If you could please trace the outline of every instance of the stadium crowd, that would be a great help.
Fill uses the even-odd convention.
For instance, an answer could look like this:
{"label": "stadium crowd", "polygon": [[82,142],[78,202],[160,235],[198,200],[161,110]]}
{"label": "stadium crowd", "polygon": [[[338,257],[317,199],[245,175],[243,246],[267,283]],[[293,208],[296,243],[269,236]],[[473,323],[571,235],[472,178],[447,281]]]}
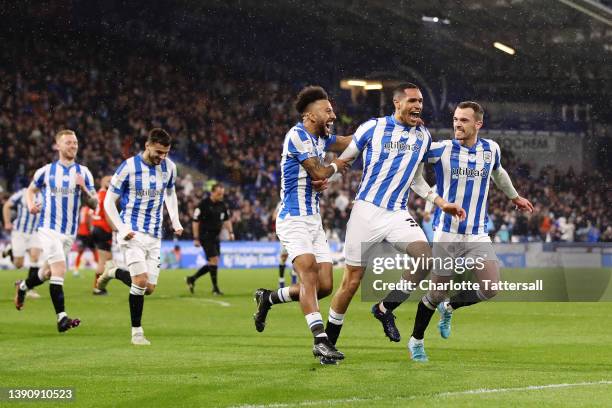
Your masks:
{"label": "stadium crowd", "polygon": [[[191,237],[191,214],[204,193],[202,186],[209,186],[213,179],[227,183],[226,200],[230,208],[237,240],[274,240],[274,212],[279,196],[280,171],[278,167],[284,134],[296,120],[292,105],[295,92],[289,85],[270,81],[230,77],[220,65],[207,65],[195,72],[179,64],[161,63],[155,56],[129,55],[111,63],[94,51],[74,53],[70,48],[48,52],[43,42],[28,45],[33,49],[12,59],[12,66],[0,67],[0,179],[5,187],[0,199],[0,204],[14,191],[28,184],[35,169],[55,159],[56,153],[51,148],[52,135],[60,128],[70,128],[76,131],[80,141],[79,161],[87,165],[97,179],[112,172],[122,160],[143,149],[142,140],[151,127],[162,126],[174,136],[173,158],[205,176],[197,180],[180,167],[178,187],[181,220],[186,229],[185,237]],[[505,153],[504,163],[520,193],[532,201],[538,211],[532,215],[518,214],[498,190],[492,189],[489,208],[494,233],[498,241],[612,241],[612,213],[607,203],[612,197],[602,174],[563,174],[552,168],[543,168],[538,173]],[[360,179],[358,164],[353,171],[326,191],[321,201],[324,225],[332,238],[343,240],[352,200]],[[339,134],[350,134],[362,118],[339,116],[336,129]],[[423,216],[424,202],[413,195],[409,203],[420,220]]]}

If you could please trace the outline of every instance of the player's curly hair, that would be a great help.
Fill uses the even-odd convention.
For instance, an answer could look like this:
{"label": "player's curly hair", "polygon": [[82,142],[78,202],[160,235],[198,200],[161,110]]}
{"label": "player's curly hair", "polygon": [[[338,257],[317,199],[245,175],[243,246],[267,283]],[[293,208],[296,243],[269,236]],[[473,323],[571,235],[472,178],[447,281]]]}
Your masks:
{"label": "player's curly hair", "polygon": [[154,128],[148,133],[147,143],[158,143],[164,146],[170,146],[172,141],[170,136],[164,129],[160,128]]}
{"label": "player's curly hair", "polygon": [[301,90],[297,96],[295,103],[295,109],[299,114],[303,114],[307,108],[310,104],[319,100],[329,100],[327,92],[320,86],[307,86]]}

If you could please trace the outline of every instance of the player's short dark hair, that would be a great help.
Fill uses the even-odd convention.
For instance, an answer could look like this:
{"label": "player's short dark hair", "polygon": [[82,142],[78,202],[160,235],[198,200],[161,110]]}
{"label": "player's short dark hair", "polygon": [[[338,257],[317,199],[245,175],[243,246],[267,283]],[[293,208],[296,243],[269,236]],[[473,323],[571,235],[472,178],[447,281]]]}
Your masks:
{"label": "player's short dark hair", "polygon": [[397,98],[405,96],[405,90],[408,89],[420,89],[418,86],[412,83],[408,82],[403,82],[396,86],[393,90],[393,98]]}
{"label": "player's short dark hair", "polygon": [[170,136],[164,129],[160,128],[154,128],[148,133],[147,143],[158,143],[164,146],[170,146],[172,141]]}
{"label": "player's short dark hair", "polygon": [[295,105],[295,109],[299,114],[303,114],[304,112],[310,104],[319,100],[329,100],[327,92],[320,86],[307,86],[300,91],[296,98]]}
{"label": "player's short dark hair", "polygon": [[481,105],[476,102],[472,101],[463,101],[463,102],[458,103],[457,108],[464,109],[470,108],[474,110],[474,115],[477,121],[482,121],[484,116],[484,111]]}
{"label": "player's short dark hair", "polygon": [[211,188],[211,192],[213,192],[217,189],[220,188],[224,188],[224,185],[221,183],[217,183],[213,184]]}

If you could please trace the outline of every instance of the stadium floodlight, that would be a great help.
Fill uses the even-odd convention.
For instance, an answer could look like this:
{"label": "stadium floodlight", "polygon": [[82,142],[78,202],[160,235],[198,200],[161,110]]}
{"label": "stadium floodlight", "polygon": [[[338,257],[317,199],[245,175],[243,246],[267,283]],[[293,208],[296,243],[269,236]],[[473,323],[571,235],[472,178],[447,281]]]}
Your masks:
{"label": "stadium floodlight", "polygon": [[422,16],[422,21],[432,23],[441,23],[447,25],[451,24],[449,19],[442,19],[438,17]]}
{"label": "stadium floodlight", "polygon": [[498,42],[494,42],[493,45],[495,48],[510,55],[514,55],[516,52],[514,49],[502,43]]}
{"label": "stadium floodlight", "polygon": [[364,88],[366,90],[379,90],[383,89],[383,87],[382,83],[367,83]]}
{"label": "stadium floodlight", "polygon": [[364,87],[367,85],[367,82],[363,80],[348,80],[347,83],[349,86],[353,86]]}

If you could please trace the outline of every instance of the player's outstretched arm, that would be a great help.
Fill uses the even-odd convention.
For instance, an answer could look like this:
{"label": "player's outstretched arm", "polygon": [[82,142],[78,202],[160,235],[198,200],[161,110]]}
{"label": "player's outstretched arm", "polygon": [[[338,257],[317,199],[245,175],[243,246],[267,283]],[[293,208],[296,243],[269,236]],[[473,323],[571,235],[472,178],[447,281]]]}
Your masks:
{"label": "player's outstretched arm", "polygon": [[430,185],[426,181],[423,176],[424,163],[420,163],[417,167],[412,183],[410,188],[418,195],[422,198],[429,202],[433,203],[438,195]]}
{"label": "player's outstretched arm", "polygon": [[[361,152],[356,143],[351,136],[348,146],[343,150],[339,157],[339,159],[348,161],[348,168],[350,168],[358,156]],[[334,174],[328,181],[334,181],[340,178],[340,174]],[[326,189],[327,185],[325,184],[321,186],[321,191]],[[316,188],[319,186],[315,186],[315,190]]]}
{"label": "player's outstretched arm", "polygon": [[508,174],[504,168],[500,165],[497,169],[493,170],[491,174],[493,180],[496,186],[501,189],[504,193],[517,207],[519,209],[523,211],[533,212],[534,208],[532,203],[527,199],[520,196],[514,187],[512,182]]}
{"label": "player's outstretched arm", "polygon": [[420,163],[415,173],[411,187],[417,194],[429,202],[433,203],[446,213],[454,217],[456,217],[461,221],[465,220],[466,216],[465,210],[458,204],[448,202],[437,194],[428,184],[423,177],[423,163]]}
{"label": "player's outstretched arm", "polygon": [[336,136],[336,141],[330,145],[327,149],[327,151],[333,152],[339,154],[341,154],[349,145],[353,139],[353,135],[350,135],[346,136]]}

